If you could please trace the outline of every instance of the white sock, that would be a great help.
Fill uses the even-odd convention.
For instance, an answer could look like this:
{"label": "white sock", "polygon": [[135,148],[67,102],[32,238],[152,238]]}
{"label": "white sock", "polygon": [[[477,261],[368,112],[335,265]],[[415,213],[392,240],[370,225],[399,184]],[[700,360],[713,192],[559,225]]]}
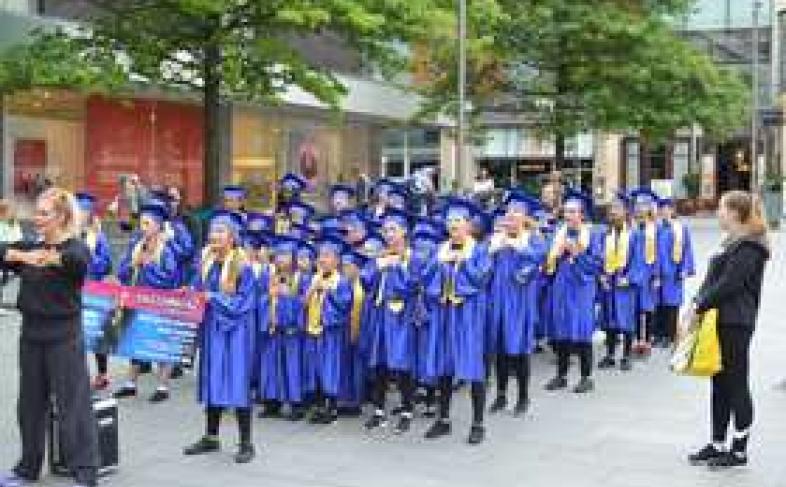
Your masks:
{"label": "white sock", "polygon": [[724,442],[712,442],[712,446],[718,451],[725,451],[726,449],[726,443]]}

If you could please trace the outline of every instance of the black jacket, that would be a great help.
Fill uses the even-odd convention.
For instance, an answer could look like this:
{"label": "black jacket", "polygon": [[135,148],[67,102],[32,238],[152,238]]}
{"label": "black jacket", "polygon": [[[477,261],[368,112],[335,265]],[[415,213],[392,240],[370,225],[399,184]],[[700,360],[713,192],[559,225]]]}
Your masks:
{"label": "black jacket", "polygon": [[765,265],[770,256],[768,245],[762,238],[748,237],[731,242],[725,246],[722,252],[711,258],[705,279],[694,301],[699,313],[715,307],[719,310],[719,326],[740,326],[754,329],[760,303],[761,290]]}
{"label": "black jacket", "polygon": [[23,339],[39,341],[53,341],[81,337],[81,311],[82,307],[81,290],[85,279],[90,258],[90,251],[81,240],[72,238],[54,247],[61,253],[62,266],[37,267],[4,262],[7,249],[28,250],[46,248],[46,244],[29,242],[14,244],[0,244],[0,267],[11,270],[20,276],[20,287],[17,304],[23,318],[21,335]]}

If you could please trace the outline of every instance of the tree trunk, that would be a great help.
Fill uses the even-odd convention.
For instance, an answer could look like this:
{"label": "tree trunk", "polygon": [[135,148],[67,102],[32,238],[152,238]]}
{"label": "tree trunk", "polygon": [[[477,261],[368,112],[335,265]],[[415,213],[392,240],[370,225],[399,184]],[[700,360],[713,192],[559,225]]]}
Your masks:
{"label": "tree trunk", "polygon": [[554,170],[564,171],[565,167],[566,139],[565,135],[560,131],[556,133],[555,142],[555,149]]}
{"label": "tree trunk", "polygon": [[203,186],[203,196],[205,204],[210,205],[218,202],[220,178],[221,144],[220,119],[221,100],[220,89],[221,80],[220,69],[220,51],[218,45],[209,45],[205,48],[204,59],[204,78],[203,101],[204,133]]}

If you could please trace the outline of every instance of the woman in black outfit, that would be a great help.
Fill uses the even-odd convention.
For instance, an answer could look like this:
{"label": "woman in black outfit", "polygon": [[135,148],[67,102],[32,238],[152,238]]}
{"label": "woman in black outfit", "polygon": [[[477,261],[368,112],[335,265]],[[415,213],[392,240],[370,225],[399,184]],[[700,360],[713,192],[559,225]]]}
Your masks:
{"label": "woman in black outfit", "polygon": [[42,193],[36,204],[34,222],[41,241],[0,245],[0,267],[18,273],[21,281],[17,304],[22,316],[19,356],[20,373],[18,407],[18,425],[20,430],[22,457],[11,473],[0,477],[0,487],[23,485],[38,479],[44,459],[47,417],[50,406],[50,396],[54,396],[62,422],[62,440],[67,463],[75,478],[77,486],[90,487],[96,485],[97,453],[97,435],[91,404],[91,394],[85,356],[81,322],[81,291],[91,254],[79,237],[76,230],[76,205],[73,195],[61,189],[51,188]]}
{"label": "woman in black outfit", "polygon": [[[719,311],[718,330],[723,370],[713,377],[711,397],[712,442],[688,457],[692,464],[705,464],[715,468],[741,466],[747,464],[747,445],[753,418],[753,404],[749,383],[749,351],[759,307],[764,269],[770,255],[767,231],[757,198],[748,192],[732,191],[722,196],[718,213],[720,226],[728,235],[720,251],[710,261],[707,275],[693,303],[694,316],[713,308]],[[732,416],[735,421],[730,450],[727,443],[727,435]]]}

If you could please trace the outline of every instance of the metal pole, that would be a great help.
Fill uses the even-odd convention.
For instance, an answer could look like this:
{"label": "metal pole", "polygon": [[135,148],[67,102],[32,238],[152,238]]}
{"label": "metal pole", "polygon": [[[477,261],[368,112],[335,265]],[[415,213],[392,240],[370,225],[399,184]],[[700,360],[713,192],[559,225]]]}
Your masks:
{"label": "metal pole", "polygon": [[752,88],[753,90],[751,128],[751,146],[750,150],[751,154],[751,191],[756,191],[758,188],[758,145],[759,129],[758,125],[759,109],[759,35],[758,27],[759,11],[762,5],[761,0],[755,0],[753,3],[753,21],[752,44]]}
{"label": "metal pole", "polygon": [[466,68],[467,14],[467,0],[458,0],[458,49],[459,53],[458,60],[458,114],[457,141],[456,157],[454,159],[453,177],[455,186],[461,190],[463,183],[463,171],[465,148],[465,127],[466,123],[465,116],[466,92]]}

